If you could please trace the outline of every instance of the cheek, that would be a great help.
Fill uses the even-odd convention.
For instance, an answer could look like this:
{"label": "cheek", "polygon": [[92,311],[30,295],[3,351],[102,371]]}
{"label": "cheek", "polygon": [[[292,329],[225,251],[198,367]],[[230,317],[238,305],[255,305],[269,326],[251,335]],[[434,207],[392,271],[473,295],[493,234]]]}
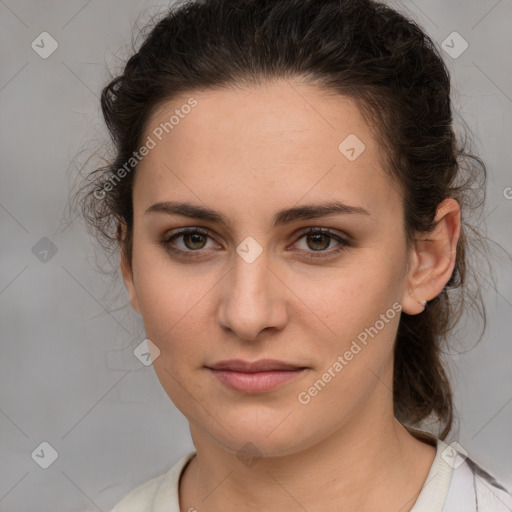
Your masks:
{"label": "cheek", "polygon": [[134,274],[138,280],[137,287],[137,295],[146,335],[160,350],[159,356],[152,362],[155,372],[164,390],[175,405],[186,417],[199,415],[201,411],[194,408],[195,401],[190,396],[202,396],[201,383],[190,376],[204,363],[202,357],[205,352],[205,320],[208,316],[204,309],[207,303],[207,294],[212,288],[212,283],[178,271],[176,267],[170,270],[168,263],[158,265],[148,257],[146,261],[141,256],[138,260],[134,257]]}
{"label": "cheek", "polygon": [[134,247],[133,260],[134,279],[137,297],[147,336],[162,350],[172,350],[173,340],[180,340],[180,346],[188,347],[187,338],[197,339],[197,334],[201,331],[201,308],[205,306],[201,299],[206,298],[214,283],[212,277],[194,275],[194,265],[184,265],[180,267],[167,258],[164,251],[145,247]]}
{"label": "cheek", "polygon": [[[310,299],[308,303],[312,311],[318,314],[329,329],[325,329],[314,345],[318,364],[315,374],[301,386],[300,395],[294,398],[303,414],[302,419],[311,429],[316,428],[314,419],[324,415],[326,410],[333,411],[330,423],[321,428],[334,428],[342,422],[382,384],[387,379],[386,375],[393,357],[393,347],[400,316],[401,306],[398,301],[399,277],[395,267],[382,258],[375,258],[373,262],[367,261],[359,267],[353,266],[348,272],[340,271],[337,280],[325,281],[321,288],[304,284],[302,292]],[[384,385],[380,391],[386,395],[388,389]]]}
{"label": "cheek", "polygon": [[[274,407],[255,407],[252,402],[234,404],[212,386],[200,367],[206,354],[219,348],[212,345],[211,339],[221,339],[215,316],[215,307],[222,298],[219,290],[229,293],[221,281],[225,272],[199,265],[170,263],[154,253],[134,252],[134,271],[139,301],[147,335],[162,351],[153,366],[165,392],[182,413],[225,442],[234,442],[214,418],[219,419],[222,425],[230,425],[230,431],[236,440],[251,436],[257,444],[275,451],[289,445],[289,439],[296,439],[297,446],[310,446],[348,420],[380,384],[384,369],[390,360],[399,313],[392,308],[399,286],[399,273],[395,264],[398,255],[381,258],[382,250],[367,250],[349,264],[330,269],[281,266],[277,271],[283,282],[281,300],[288,303],[288,332],[298,336],[295,348],[310,354],[315,364],[315,373],[282,395],[281,401]],[[291,410],[295,413],[268,439],[269,425],[278,425]],[[386,315],[387,323],[380,319],[381,314]],[[388,389],[382,386],[382,393],[388,393]]]}
{"label": "cheek", "polygon": [[311,313],[310,318],[316,317],[322,321],[320,325],[325,332],[325,338],[333,339],[334,347],[328,343],[326,349],[338,348],[340,342],[345,343],[350,341],[366,328],[373,326],[382,314],[388,313],[386,320],[393,319],[396,314],[397,305],[393,310],[393,305],[400,296],[401,282],[397,266],[391,263],[394,258],[381,258],[379,250],[374,254],[367,253],[364,258],[360,258],[356,264],[333,270],[330,276],[326,274],[317,279],[306,276],[301,277],[294,291],[299,290],[297,295],[302,298],[307,305]]}

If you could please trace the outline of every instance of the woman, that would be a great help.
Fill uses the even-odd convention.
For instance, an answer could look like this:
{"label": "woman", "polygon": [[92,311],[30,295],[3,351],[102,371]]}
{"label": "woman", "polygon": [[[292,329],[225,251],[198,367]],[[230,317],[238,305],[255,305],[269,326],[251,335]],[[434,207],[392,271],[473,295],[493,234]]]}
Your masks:
{"label": "woman", "polygon": [[[453,409],[450,385],[440,356],[444,340],[468,301],[468,226],[462,221],[469,206],[468,190],[484,163],[460,149],[452,125],[449,73],[432,42],[416,24],[385,5],[368,0],[209,0],[182,4],[159,21],[123,70],[102,92],[102,110],[118,151],[114,162],[103,169],[83,200],[84,213],[99,234],[118,242],[122,272],[132,307],[142,316],[154,369],[165,391],[189,421],[195,449],[164,474],[141,485],[114,507],[113,512],[139,511],[322,510],[401,512],[512,511],[512,496],[457,445],[444,442],[452,430]],[[428,434],[423,426],[436,419],[439,434]]]}

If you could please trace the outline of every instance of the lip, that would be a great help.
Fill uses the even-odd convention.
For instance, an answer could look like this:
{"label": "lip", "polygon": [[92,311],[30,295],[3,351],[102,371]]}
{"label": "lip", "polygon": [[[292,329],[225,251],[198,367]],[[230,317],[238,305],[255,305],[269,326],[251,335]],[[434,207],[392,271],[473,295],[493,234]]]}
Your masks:
{"label": "lip", "polygon": [[264,359],[252,362],[237,359],[235,360],[227,360],[216,363],[207,367],[216,370],[223,370],[250,373],[257,372],[276,371],[280,370],[285,371],[296,370],[306,368],[302,366],[284,362],[279,360],[268,359]]}
{"label": "lip", "polygon": [[240,360],[235,360],[223,361],[207,367],[222,384],[235,391],[252,394],[270,391],[286,383],[304,373],[308,368],[276,360],[266,359],[252,362]]}

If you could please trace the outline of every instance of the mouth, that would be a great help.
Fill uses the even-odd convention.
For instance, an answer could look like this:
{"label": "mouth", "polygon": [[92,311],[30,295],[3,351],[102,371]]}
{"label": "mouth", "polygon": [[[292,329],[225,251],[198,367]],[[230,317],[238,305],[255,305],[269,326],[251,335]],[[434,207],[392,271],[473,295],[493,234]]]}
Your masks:
{"label": "mouth", "polygon": [[275,360],[271,360],[267,359],[253,362],[238,360],[223,361],[206,367],[222,384],[231,389],[239,392],[252,394],[270,391],[305,373],[310,368]]}

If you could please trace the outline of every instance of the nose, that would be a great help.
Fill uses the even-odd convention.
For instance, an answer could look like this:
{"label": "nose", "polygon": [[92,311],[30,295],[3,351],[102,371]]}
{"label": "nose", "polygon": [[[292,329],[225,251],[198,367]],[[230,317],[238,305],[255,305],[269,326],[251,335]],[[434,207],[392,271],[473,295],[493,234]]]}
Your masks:
{"label": "nose", "polygon": [[274,270],[270,268],[266,250],[254,261],[249,263],[237,254],[234,260],[234,267],[224,281],[221,300],[218,309],[218,321],[223,328],[231,331],[240,339],[251,341],[259,339],[263,330],[282,330],[287,322],[287,302],[286,297],[290,292]]}

